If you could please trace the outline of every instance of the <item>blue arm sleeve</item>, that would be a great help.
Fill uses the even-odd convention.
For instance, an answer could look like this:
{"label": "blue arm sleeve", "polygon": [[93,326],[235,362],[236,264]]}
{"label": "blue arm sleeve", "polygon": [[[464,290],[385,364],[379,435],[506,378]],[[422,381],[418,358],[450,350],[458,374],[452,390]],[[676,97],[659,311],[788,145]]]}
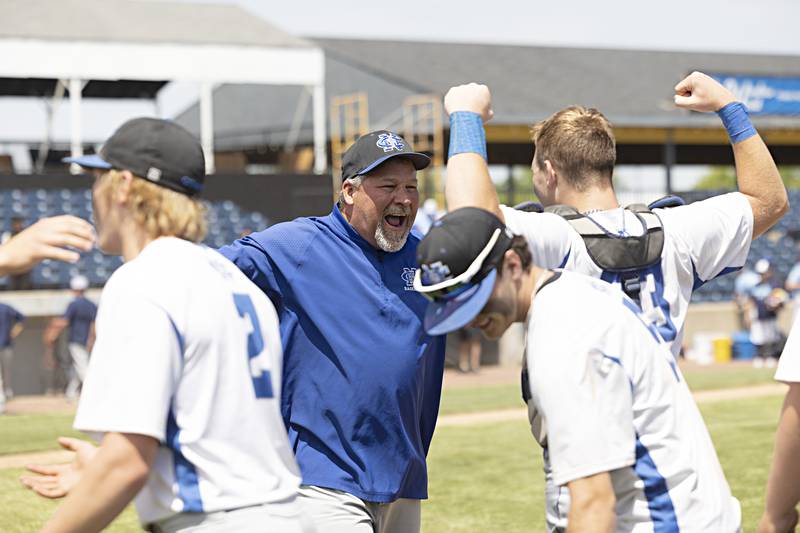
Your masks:
{"label": "blue arm sleeve", "polygon": [[15,323],[19,323],[24,321],[26,319],[25,315],[24,315],[15,309],[14,310],[14,319]]}
{"label": "blue arm sleeve", "polygon": [[250,236],[246,236],[233,242],[232,244],[222,247],[218,251],[237,266],[245,275],[263,291],[268,294],[273,293],[281,294],[270,262],[269,254],[258,241]]}

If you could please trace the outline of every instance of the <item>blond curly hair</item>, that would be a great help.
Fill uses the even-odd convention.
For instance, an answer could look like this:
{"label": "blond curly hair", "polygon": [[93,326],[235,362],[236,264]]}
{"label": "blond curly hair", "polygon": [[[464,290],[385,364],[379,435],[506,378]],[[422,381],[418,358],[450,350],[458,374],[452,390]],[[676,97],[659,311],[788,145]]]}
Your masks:
{"label": "blond curly hair", "polygon": [[[206,207],[202,201],[159,185],[154,184],[142,178],[137,178],[131,181],[130,188],[128,192],[128,204],[133,214],[135,220],[145,231],[149,237],[153,239],[164,236],[173,236],[193,242],[201,242],[207,233]],[[110,170],[111,191],[115,191],[123,184],[122,172],[117,170]]]}

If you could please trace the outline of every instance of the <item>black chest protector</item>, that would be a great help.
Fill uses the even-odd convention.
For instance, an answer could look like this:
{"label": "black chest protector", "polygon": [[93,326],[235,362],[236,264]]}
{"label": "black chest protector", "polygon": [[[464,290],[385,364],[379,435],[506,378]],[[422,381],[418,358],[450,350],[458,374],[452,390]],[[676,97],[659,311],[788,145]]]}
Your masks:
{"label": "black chest protector", "polygon": [[570,206],[558,205],[549,207],[544,211],[559,215],[573,227],[583,240],[589,256],[596,265],[605,271],[618,274],[623,291],[632,299],[638,303],[641,288],[640,271],[656,264],[660,261],[664,243],[663,227],[659,218],[649,207],[643,204],[633,204],[624,208],[634,214],[644,230],[640,236],[622,236],[610,233],[590,218]]}
{"label": "black chest protector", "polygon": [[[640,236],[622,236],[610,233],[587,216],[568,205],[556,205],[544,208],[539,204],[528,202],[516,206],[517,209],[530,212],[549,212],[560,216],[576,230],[583,240],[590,258],[599,267],[605,271],[618,274],[622,289],[629,298],[640,304],[640,293],[643,281],[641,274],[643,270],[660,262],[664,244],[664,233],[661,219],[651,210],[657,208],[666,208],[684,205],[684,201],[676,196],[667,196],[648,204],[634,204],[626,206],[626,210],[634,214],[644,230]],[[522,382],[523,399],[527,402],[530,398],[526,361],[523,361]]]}
{"label": "black chest protector", "polygon": [[624,208],[634,214],[644,230],[640,236],[622,236],[610,233],[586,215],[567,205],[555,205],[543,209],[539,203],[527,202],[516,207],[520,210],[538,212],[549,212],[560,216],[570,224],[582,238],[591,259],[599,267],[605,271],[618,274],[623,292],[639,304],[641,283],[640,274],[642,270],[657,264],[660,260],[664,244],[664,234],[661,220],[651,209],[673,207],[685,204],[681,198],[674,196],[667,196],[649,204],[632,204]]}

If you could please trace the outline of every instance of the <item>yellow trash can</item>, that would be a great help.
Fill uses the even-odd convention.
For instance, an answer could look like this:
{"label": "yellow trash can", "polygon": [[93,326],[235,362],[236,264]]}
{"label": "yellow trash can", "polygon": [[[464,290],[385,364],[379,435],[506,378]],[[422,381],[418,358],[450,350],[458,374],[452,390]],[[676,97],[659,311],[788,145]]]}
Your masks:
{"label": "yellow trash can", "polygon": [[717,363],[729,363],[732,357],[732,339],[728,337],[724,338],[717,338],[713,340],[713,349],[714,361]]}

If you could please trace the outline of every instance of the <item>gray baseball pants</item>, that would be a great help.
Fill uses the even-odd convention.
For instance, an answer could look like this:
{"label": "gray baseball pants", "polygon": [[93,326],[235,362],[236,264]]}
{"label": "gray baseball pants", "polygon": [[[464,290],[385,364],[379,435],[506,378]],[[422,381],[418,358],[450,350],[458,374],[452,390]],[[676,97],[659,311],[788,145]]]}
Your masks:
{"label": "gray baseball pants", "polygon": [[182,513],[149,525],[144,528],[152,533],[296,533],[317,533],[297,499],[285,502],[270,503],[231,510],[205,513]]}
{"label": "gray baseball pants", "polygon": [[300,486],[300,499],[306,512],[311,516],[318,531],[326,533],[419,533],[421,520],[421,506],[419,500],[407,499],[400,499],[387,503],[368,502],[346,492],[314,486]]}

